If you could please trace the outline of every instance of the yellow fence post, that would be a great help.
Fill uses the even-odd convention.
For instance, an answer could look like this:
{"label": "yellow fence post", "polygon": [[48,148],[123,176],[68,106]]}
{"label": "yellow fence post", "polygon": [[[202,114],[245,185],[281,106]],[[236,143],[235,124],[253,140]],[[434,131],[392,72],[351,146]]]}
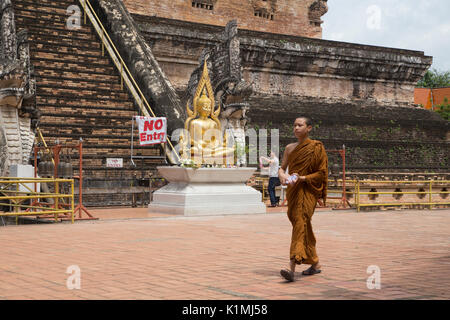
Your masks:
{"label": "yellow fence post", "polygon": [[72,180],[71,183],[71,221],[73,225],[74,222],[74,180]]}
{"label": "yellow fence post", "polygon": [[[16,186],[16,192],[15,196],[19,196],[19,192],[18,194],[19,188],[19,184],[17,181]],[[17,206],[14,207],[14,212],[17,213],[19,212],[19,207]],[[16,214],[16,225],[18,225],[18,214]],[[18,200],[15,200],[15,204],[18,204]]]}
{"label": "yellow fence post", "polygon": [[262,181],[262,200],[264,203],[265,199],[265,183],[264,179],[260,180]]}
{"label": "yellow fence post", "polygon": [[357,196],[356,194],[357,198],[357,212],[360,212],[360,181],[358,180],[356,181],[357,185]]}
{"label": "yellow fence post", "polygon": [[433,180],[430,180],[429,185],[429,197],[430,209],[431,211],[433,206],[432,199],[432,186]]}
{"label": "yellow fence post", "polygon": [[[55,204],[55,209],[56,211],[59,210],[59,198],[57,197],[56,196],[55,201],[54,206]],[[58,195],[59,195],[59,183],[57,182],[55,182],[55,194]],[[55,221],[56,223],[58,221],[57,217],[58,219],[58,213],[55,213]]]}

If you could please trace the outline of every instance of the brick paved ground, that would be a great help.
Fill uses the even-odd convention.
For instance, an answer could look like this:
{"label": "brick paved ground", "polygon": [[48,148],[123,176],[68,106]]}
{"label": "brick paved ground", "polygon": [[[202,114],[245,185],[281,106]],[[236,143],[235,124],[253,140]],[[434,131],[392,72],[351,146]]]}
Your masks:
{"label": "brick paved ground", "polygon": [[[279,277],[279,269],[286,265],[290,238],[290,225],[284,212],[260,215],[216,216],[198,218],[161,216],[132,220],[106,220],[77,222],[74,226],[69,223],[9,226],[0,227],[0,299],[404,299],[450,299],[450,210],[398,211],[358,213],[351,211],[319,211],[312,220],[318,241],[318,251],[323,267],[323,273],[310,277],[297,275],[298,281],[289,284]],[[81,290],[67,290],[67,268],[70,264],[81,267]],[[375,264],[381,269],[381,289],[368,289],[366,283],[368,276],[367,267]],[[300,266],[299,272],[307,267]]]}

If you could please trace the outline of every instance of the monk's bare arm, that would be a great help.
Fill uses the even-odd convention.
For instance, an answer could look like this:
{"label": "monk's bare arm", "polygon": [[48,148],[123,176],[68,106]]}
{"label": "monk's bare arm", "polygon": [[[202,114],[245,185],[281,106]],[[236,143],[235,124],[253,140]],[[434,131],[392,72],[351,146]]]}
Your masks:
{"label": "monk's bare arm", "polygon": [[289,155],[292,151],[295,146],[295,143],[294,143],[286,146],[283,156],[281,166],[278,172],[279,177],[280,181],[282,184],[286,184],[286,179],[290,176],[285,172],[288,166],[288,159]]}

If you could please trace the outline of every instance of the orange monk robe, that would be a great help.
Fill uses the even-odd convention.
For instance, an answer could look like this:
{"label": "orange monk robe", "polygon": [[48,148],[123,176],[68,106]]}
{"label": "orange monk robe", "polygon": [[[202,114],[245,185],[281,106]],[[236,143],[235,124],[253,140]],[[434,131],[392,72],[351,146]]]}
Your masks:
{"label": "orange monk robe", "polygon": [[288,211],[288,217],[293,227],[290,251],[290,259],[295,259],[296,264],[316,264],[319,260],[315,249],[316,241],[312,228],[311,221],[318,199],[322,198],[325,205],[326,198],[328,175],[328,160],[324,146],[321,142],[307,138],[304,142],[298,145],[290,154],[288,158],[288,166],[289,174],[295,173],[306,177],[306,181],[300,181],[293,185],[288,185],[287,189]]}

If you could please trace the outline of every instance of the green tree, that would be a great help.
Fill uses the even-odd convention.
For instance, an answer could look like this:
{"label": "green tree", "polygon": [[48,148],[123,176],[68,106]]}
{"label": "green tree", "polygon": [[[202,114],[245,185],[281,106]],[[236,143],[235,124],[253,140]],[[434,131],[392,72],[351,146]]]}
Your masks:
{"label": "green tree", "polygon": [[450,87],[450,71],[439,71],[433,68],[432,71],[428,70],[422,79],[417,83],[416,87],[421,88],[433,88],[446,87]]}

